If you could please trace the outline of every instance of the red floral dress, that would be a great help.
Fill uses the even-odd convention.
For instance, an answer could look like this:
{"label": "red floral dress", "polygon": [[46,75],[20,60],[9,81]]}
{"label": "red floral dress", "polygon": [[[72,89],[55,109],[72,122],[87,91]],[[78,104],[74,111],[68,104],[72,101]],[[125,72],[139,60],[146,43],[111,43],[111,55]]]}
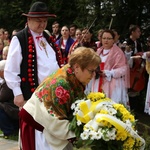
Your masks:
{"label": "red floral dress", "polygon": [[41,102],[44,102],[45,106],[50,114],[53,116],[56,116],[60,118],[61,119],[69,119],[69,121],[72,117],[72,113],[70,108],[71,106],[71,105],[75,100],[80,99],[85,97],[84,92],[85,88],[76,78],[72,69],[69,65],[65,65],[64,67],[59,69],[58,71],[54,73],[44,80],[42,84],[36,89],[35,94]]}

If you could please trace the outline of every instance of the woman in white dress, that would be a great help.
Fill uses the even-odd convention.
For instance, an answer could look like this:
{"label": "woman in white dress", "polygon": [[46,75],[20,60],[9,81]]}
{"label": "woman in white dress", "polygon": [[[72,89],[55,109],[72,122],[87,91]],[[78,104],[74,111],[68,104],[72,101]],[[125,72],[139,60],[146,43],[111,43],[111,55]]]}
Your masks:
{"label": "woman in white dress", "polygon": [[97,51],[97,52],[101,59],[100,70],[100,77],[97,79],[94,78],[91,82],[91,91],[94,92],[101,92],[103,91],[106,95],[108,97],[115,101],[115,102],[124,104],[126,107],[130,105],[128,105],[128,100],[127,89],[129,86],[129,78],[128,67],[126,59],[124,54],[120,48],[115,44],[114,45],[114,40],[115,36],[113,31],[111,30],[104,30],[102,34],[102,47],[100,47]]}

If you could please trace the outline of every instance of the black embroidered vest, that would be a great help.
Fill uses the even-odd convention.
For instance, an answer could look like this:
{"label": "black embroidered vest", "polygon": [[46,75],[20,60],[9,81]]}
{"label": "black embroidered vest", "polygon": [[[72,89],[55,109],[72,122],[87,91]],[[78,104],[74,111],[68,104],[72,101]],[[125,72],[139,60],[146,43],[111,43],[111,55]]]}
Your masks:
{"label": "black embroidered vest", "polygon": [[[22,51],[22,60],[20,68],[20,74],[17,75],[20,76],[21,80],[21,89],[25,100],[28,100],[39,84],[38,81],[37,65],[36,50],[34,44],[33,38],[28,28],[29,27],[25,28],[16,34],[17,37],[20,43]],[[54,50],[56,53],[56,58],[58,62],[59,66],[61,66],[61,58],[62,58],[60,50],[54,43],[47,33],[45,32],[43,32],[43,36],[45,37],[47,41]]]}

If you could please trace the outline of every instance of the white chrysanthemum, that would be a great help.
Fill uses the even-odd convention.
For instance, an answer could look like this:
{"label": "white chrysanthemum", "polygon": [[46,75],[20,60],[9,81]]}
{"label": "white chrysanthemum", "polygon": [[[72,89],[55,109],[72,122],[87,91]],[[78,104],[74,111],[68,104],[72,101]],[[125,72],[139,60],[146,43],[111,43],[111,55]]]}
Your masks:
{"label": "white chrysanthemum", "polygon": [[103,140],[108,141],[110,140],[109,135],[109,129],[102,129],[101,132],[102,132],[102,136]]}
{"label": "white chrysanthemum", "polygon": [[98,140],[102,138],[102,133],[98,131],[97,133],[96,131],[96,134],[95,139]]}
{"label": "white chrysanthemum", "polygon": [[97,132],[100,133],[102,133],[102,128],[99,128]]}
{"label": "white chrysanthemum", "polygon": [[77,113],[81,110],[77,107],[75,107],[73,114],[74,115],[79,114]]}
{"label": "white chrysanthemum", "polygon": [[114,135],[116,132],[116,128],[112,128],[112,131],[111,131]]}
{"label": "white chrysanthemum", "polygon": [[89,137],[89,132],[84,131],[84,132],[80,134],[81,139],[83,140],[87,140]]}
{"label": "white chrysanthemum", "polygon": [[108,136],[104,135],[106,136],[102,136],[104,141],[109,141],[110,140]]}
{"label": "white chrysanthemum", "polygon": [[115,140],[116,136],[117,135],[111,135],[110,137],[109,135],[109,140]]}
{"label": "white chrysanthemum", "polygon": [[75,112],[77,112],[81,109],[79,107],[75,107],[74,111],[75,109]]}
{"label": "white chrysanthemum", "polygon": [[130,127],[132,127],[132,124],[129,119],[124,122]]}
{"label": "white chrysanthemum", "polygon": [[79,104],[83,101],[85,100],[83,99],[81,100],[76,100],[71,106],[71,108],[72,110],[79,106]]}
{"label": "white chrysanthemum", "polygon": [[107,132],[107,134],[109,137],[109,139],[114,140],[115,140],[116,136],[115,132],[116,134],[116,129],[114,128],[110,130]]}
{"label": "white chrysanthemum", "polygon": [[74,102],[71,106],[71,109],[74,110],[76,106]]}
{"label": "white chrysanthemum", "polygon": [[112,138],[109,136],[109,132],[105,132],[107,133],[103,134],[103,137],[102,135],[103,140],[108,141]]}
{"label": "white chrysanthemum", "polygon": [[77,126],[80,126],[82,123],[79,119],[77,122]]}
{"label": "white chrysanthemum", "polygon": [[97,139],[96,138],[96,134],[98,134],[94,131],[90,131],[89,134],[91,140]]}

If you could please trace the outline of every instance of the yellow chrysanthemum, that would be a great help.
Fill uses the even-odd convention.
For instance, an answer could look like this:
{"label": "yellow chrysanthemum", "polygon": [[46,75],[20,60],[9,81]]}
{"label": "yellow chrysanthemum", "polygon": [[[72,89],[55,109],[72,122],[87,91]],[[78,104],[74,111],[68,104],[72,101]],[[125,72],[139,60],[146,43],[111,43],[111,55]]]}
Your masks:
{"label": "yellow chrysanthemum", "polygon": [[[107,141],[112,140],[116,140],[121,142],[123,147],[123,150],[131,150],[134,148],[140,147],[140,148],[145,146],[145,142],[140,136],[136,136],[135,127],[136,121],[134,117],[129,110],[128,110],[121,104],[117,104],[107,97],[106,97],[104,93],[96,92],[98,93],[90,93],[87,97],[88,99],[83,101],[83,100],[79,103],[78,104],[75,109],[75,114],[77,121],[79,121],[84,124],[83,129],[83,135],[86,135],[89,140],[95,140],[101,139]],[[116,130],[109,130],[113,128]],[[83,141],[86,138],[84,137]]]}
{"label": "yellow chrysanthemum", "polygon": [[124,141],[127,137],[127,133],[126,132],[122,132],[119,130],[117,130],[116,136],[116,140],[120,141],[118,140]]}
{"label": "yellow chrysanthemum", "polygon": [[124,143],[123,146],[123,150],[132,150],[135,143],[135,140],[133,138],[129,137]]}
{"label": "yellow chrysanthemum", "polygon": [[135,145],[133,146],[137,147],[141,147],[143,143],[139,140],[141,139],[135,139]]}
{"label": "yellow chrysanthemum", "polygon": [[135,119],[133,115],[121,104],[114,104],[113,107],[123,115],[121,117],[123,118],[119,118],[124,122],[129,119],[133,124],[135,121]]}
{"label": "yellow chrysanthemum", "polygon": [[98,101],[107,97],[104,95],[106,94],[98,92],[96,93],[90,92],[92,93],[88,94],[87,98],[94,102]]}

